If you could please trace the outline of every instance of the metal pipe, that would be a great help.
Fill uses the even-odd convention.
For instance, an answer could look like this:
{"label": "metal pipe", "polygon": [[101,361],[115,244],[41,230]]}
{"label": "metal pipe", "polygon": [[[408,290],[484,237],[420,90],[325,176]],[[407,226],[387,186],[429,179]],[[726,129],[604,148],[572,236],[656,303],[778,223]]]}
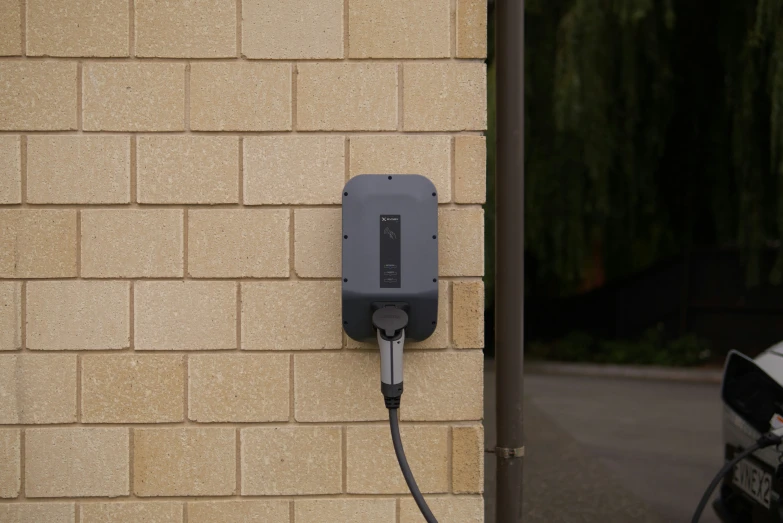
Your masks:
{"label": "metal pipe", "polygon": [[524,0],[496,0],[496,101],[497,143],[496,192],[496,284],[495,288],[497,400],[496,406],[497,422],[497,487],[496,502],[498,523],[520,523],[522,519],[522,490],[524,446],[522,401],[523,389],[524,233]]}

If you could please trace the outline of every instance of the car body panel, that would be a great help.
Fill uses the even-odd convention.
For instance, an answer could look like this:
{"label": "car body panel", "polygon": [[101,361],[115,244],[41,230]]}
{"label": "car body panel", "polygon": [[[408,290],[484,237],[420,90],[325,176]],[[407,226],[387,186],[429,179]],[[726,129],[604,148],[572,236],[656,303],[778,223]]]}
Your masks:
{"label": "car body panel", "polygon": [[[718,499],[714,502],[713,507],[716,513],[724,523],[765,523],[781,521],[781,487],[780,482],[774,479],[774,472],[781,461],[780,452],[773,446],[755,452],[753,456],[755,463],[763,465],[767,472],[773,473],[773,490],[771,507],[767,509],[752,501],[732,483],[732,473],[728,474],[723,481]],[[729,407],[723,405],[723,436],[725,452],[724,463],[732,459],[736,450],[746,448],[754,444],[761,434]],[[783,387],[783,341],[771,347],[754,359],[754,363]]]}

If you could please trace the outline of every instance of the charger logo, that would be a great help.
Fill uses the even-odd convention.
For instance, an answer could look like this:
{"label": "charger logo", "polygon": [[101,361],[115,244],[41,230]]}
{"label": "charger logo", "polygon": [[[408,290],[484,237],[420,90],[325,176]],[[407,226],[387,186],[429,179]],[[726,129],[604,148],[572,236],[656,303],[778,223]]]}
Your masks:
{"label": "charger logo", "polygon": [[384,235],[388,235],[392,240],[396,240],[397,237],[395,233],[387,227],[386,227],[383,232]]}
{"label": "charger logo", "polygon": [[381,221],[384,222],[397,222],[399,221],[399,217],[381,216]]}

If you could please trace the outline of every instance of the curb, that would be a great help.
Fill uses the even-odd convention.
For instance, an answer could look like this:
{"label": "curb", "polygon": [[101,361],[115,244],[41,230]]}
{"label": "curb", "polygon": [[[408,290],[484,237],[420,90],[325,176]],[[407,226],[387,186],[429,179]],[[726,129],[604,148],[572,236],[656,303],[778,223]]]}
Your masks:
{"label": "curb", "polygon": [[610,365],[579,363],[531,362],[525,365],[525,372],[534,375],[553,375],[637,379],[694,383],[721,384],[723,370],[703,369],[675,368],[656,366],[634,365]]}

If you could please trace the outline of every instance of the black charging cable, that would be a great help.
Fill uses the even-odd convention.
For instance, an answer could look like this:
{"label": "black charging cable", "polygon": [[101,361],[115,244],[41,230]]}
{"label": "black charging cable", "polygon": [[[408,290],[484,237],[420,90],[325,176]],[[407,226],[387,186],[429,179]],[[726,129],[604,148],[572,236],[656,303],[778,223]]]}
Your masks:
{"label": "black charging cable", "polygon": [[409,489],[420,511],[428,523],[438,523],[426,502],[419,488],[411,471],[405,455],[400,435],[400,431],[397,408],[389,408],[389,417],[392,439],[395,452],[402,472]]}
{"label": "black charging cable", "polygon": [[771,432],[763,435],[752,445],[736,456],[730,461],[723,466],[707,488],[698,505],[690,523],[698,523],[702,513],[708,502],[714,490],[727,474],[741,461],[757,451],[783,442],[783,436]]}

